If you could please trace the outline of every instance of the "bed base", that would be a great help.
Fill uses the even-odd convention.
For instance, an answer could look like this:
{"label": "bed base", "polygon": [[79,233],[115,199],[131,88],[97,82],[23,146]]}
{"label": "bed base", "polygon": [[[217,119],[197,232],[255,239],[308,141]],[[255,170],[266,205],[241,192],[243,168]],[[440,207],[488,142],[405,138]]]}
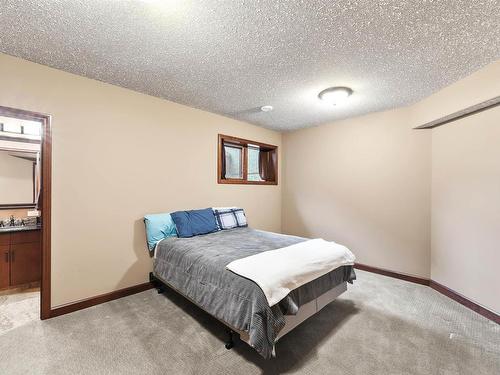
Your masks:
{"label": "bed base", "polygon": [[[284,336],[307,319],[314,315],[327,305],[333,301],[344,292],[347,290],[347,282],[343,282],[311,301],[301,306],[296,315],[285,315],[285,325],[276,338],[275,343]],[[215,317],[197,304],[197,303],[188,297],[159,277],[155,276],[153,272],[149,272],[149,279],[151,283],[157,290],[159,294],[163,294],[168,288],[173,290],[203,310],[226,326],[227,341],[225,343],[225,348],[229,350],[235,346],[234,336],[238,335],[240,339],[251,346],[249,336],[247,332],[239,330],[231,326],[227,323]]]}

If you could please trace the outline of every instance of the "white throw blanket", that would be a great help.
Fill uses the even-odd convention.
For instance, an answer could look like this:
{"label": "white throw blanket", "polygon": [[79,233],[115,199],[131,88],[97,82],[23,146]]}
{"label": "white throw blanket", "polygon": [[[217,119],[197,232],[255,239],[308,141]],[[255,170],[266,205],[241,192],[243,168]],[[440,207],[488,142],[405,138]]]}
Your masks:
{"label": "white throw blanket", "polygon": [[293,290],[341,266],[353,265],[356,257],[344,246],[321,239],[313,239],[276,250],[272,250],[236,260],[228,264],[226,268],[239,275],[254,281],[263,291],[270,306],[277,304]]}

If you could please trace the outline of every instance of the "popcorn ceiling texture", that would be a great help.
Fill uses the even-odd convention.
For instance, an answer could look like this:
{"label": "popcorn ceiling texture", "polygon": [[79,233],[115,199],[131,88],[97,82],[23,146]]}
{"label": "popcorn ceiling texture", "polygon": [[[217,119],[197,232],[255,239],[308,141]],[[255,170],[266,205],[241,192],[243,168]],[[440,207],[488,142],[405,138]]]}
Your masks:
{"label": "popcorn ceiling texture", "polygon": [[[386,1],[276,0],[66,0],[30,0],[26,1],[0,0],[0,51],[12,55],[77,74],[202,109],[278,130],[290,130],[410,104],[500,58],[500,8],[498,0]],[[320,101],[316,95],[324,88],[337,85],[350,86],[355,92],[346,105],[334,107]],[[258,110],[262,105],[273,105],[274,111],[266,114]]]}

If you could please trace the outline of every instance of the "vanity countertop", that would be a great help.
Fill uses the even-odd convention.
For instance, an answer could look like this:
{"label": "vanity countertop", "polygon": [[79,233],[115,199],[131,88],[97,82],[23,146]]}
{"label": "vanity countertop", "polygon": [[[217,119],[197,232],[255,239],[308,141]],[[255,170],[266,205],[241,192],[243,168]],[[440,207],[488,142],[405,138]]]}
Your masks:
{"label": "vanity countertop", "polygon": [[27,225],[25,226],[19,226],[9,227],[11,226],[4,227],[0,227],[0,233],[6,233],[24,231],[30,231],[37,230],[41,229],[41,225]]}

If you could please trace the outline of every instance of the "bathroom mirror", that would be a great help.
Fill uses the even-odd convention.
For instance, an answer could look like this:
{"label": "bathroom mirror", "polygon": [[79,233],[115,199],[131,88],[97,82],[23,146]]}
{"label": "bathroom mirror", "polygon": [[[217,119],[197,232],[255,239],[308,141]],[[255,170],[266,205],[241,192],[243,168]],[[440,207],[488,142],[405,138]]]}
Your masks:
{"label": "bathroom mirror", "polygon": [[23,151],[0,149],[0,208],[29,208],[36,207],[37,203],[40,185],[39,179],[40,153],[36,151]]}
{"label": "bathroom mirror", "polygon": [[41,122],[13,117],[0,116],[0,209],[23,208],[33,208],[37,206],[41,183],[40,179],[41,126]]}

